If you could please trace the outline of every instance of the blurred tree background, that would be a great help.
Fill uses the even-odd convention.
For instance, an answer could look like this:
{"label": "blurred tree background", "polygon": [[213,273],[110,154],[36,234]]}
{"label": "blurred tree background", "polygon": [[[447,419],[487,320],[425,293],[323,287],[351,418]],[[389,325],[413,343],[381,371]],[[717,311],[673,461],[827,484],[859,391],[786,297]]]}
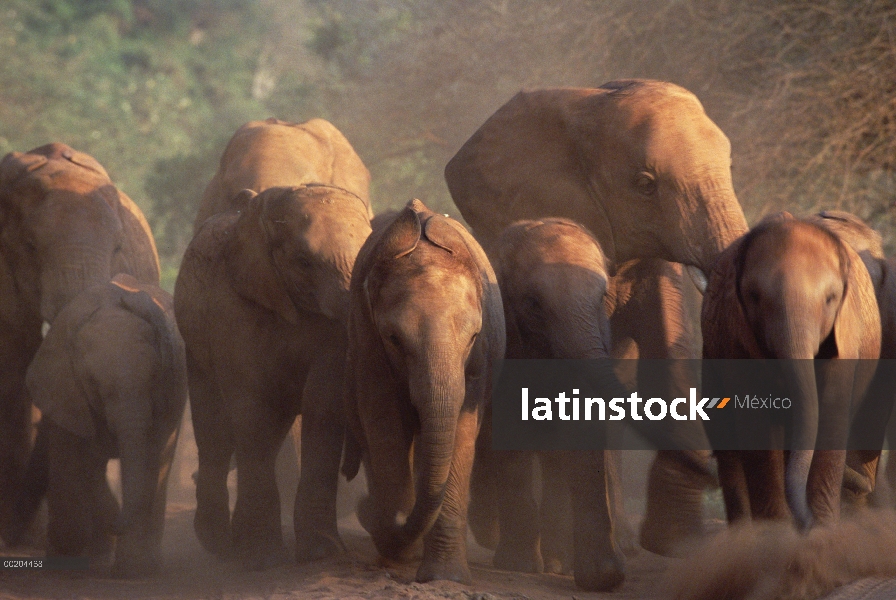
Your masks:
{"label": "blurred tree background", "polygon": [[647,77],[673,81],[697,93],[710,115],[732,139],[735,187],[751,223],[767,212],[785,209],[800,214],[832,207],[855,212],[881,231],[889,253],[896,251],[896,5],[886,0],[750,0],[557,0],[549,3],[511,0],[1,0],[0,13],[0,154],[60,140],[94,155],[146,213],[158,241],[168,288],[172,285],[202,190],[213,174],[225,143],[242,122],[271,116],[296,121],[326,117],[345,133],[372,172],[375,210],[398,207],[414,196],[457,217],[441,175],[445,164],[477,127],[519,89],[548,86],[597,86],[614,78]]}

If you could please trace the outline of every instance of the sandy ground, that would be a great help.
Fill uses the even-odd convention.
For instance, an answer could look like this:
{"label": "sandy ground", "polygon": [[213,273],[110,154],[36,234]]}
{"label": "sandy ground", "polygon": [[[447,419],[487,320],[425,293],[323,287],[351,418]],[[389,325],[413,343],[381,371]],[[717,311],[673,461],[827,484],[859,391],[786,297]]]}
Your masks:
{"label": "sandy ground", "polygon": [[[260,572],[244,572],[235,562],[220,562],[204,552],[192,532],[193,505],[187,504],[170,504],[163,548],[165,564],[164,571],[159,577],[129,581],[114,580],[106,576],[103,565],[91,565],[90,571],[0,571],[0,597],[16,599],[35,598],[57,599],[82,598],[100,599],[113,598],[159,599],[176,598],[257,599],[305,598],[314,599],[334,598],[473,599],[523,599],[542,600],[604,598],[627,599],[660,597],[662,573],[676,562],[643,551],[629,561],[626,582],[620,590],[610,595],[586,593],[577,590],[570,576],[521,574],[498,571],[489,567],[492,553],[472,543],[470,560],[475,584],[469,586],[448,582],[420,584],[413,581],[417,563],[385,564],[379,559],[371,542],[352,515],[340,521],[340,529],[349,551],[344,557],[298,566],[291,565]],[[290,540],[289,532],[284,527],[284,539]],[[22,554],[8,551],[2,554]]]}

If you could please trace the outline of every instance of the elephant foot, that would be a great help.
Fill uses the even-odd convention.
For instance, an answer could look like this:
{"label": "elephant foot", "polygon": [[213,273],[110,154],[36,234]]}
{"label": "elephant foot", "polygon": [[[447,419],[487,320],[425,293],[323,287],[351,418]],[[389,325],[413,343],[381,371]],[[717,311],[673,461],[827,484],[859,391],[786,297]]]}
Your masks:
{"label": "elephant foot", "polygon": [[453,581],[468,585],[472,584],[472,577],[468,566],[465,560],[459,558],[455,559],[438,561],[434,560],[424,560],[418,569],[415,579],[417,582],[424,583],[437,580],[444,580]]}
{"label": "elephant foot", "polygon": [[574,580],[577,587],[585,591],[602,592],[609,592],[621,586],[624,581],[624,559],[620,556],[608,557],[586,566],[577,565],[574,574]]}
{"label": "elephant foot", "polygon": [[382,512],[378,510],[370,496],[368,496],[360,500],[357,511],[357,516],[362,526],[370,535],[379,554],[388,559],[398,561],[409,560],[411,552],[411,548],[416,541],[406,539],[400,526],[392,519],[391,523],[384,524]]}
{"label": "elephant foot", "polygon": [[529,573],[540,573],[544,571],[544,563],[540,552],[537,545],[535,546],[523,547],[515,546],[505,543],[499,543],[494,555],[493,562],[494,567],[501,570]]}
{"label": "elephant foot", "polygon": [[334,531],[329,535],[319,532],[304,533],[296,536],[296,562],[300,564],[332,557],[345,553],[346,549],[338,533]]}
{"label": "elephant foot", "polygon": [[218,557],[225,558],[231,555],[232,551],[232,539],[229,522],[220,523],[220,519],[210,518],[203,515],[203,513],[197,510],[194,517],[194,530],[200,543],[205,550]]}

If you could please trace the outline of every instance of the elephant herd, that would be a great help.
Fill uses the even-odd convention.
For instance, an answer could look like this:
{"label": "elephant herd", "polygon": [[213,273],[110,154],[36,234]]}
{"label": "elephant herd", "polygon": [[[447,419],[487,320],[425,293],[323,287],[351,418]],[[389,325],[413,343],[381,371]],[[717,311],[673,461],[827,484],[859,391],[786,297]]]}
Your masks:
{"label": "elephant herd", "polygon": [[[358,517],[381,555],[395,560],[411,557],[423,541],[417,580],[471,581],[465,545],[469,526],[479,544],[495,549],[495,567],[528,572],[570,572],[585,590],[612,590],[624,582],[626,520],[619,504],[619,451],[507,452],[491,449],[492,387],[501,359],[647,359],[752,358],[798,359],[787,379],[800,403],[794,431],[805,451],[717,451],[717,476],[708,450],[659,450],[650,471],[640,545],[654,552],[671,555],[682,540],[701,533],[703,491],[719,478],[730,522],[749,518],[790,519],[804,529],[838,519],[841,487],[866,496],[875,486],[879,451],[812,450],[818,436],[848,436],[851,408],[837,399],[891,383],[884,369],[862,371],[857,361],[814,360],[891,358],[896,352],[896,283],[877,234],[852,215],[830,211],[802,220],[781,212],[749,230],[732,185],[730,143],[690,92],[667,82],[625,79],[592,89],[548,89],[519,93],[490,117],[446,165],[445,176],[453,201],[472,230],[418,201],[373,217],[369,172],[344,136],[322,118],[299,124],[270,119],[245,124],[231,139],[203,196],[172,296],[160,289],[156,249],[145,218],[93,158],[59,143],[5,156],[0,168],[0,536],[8,546],[27,543],[36,511],[46,497],[48,554],[114,555],[113,574],[134,577],[159,570],[167,479],[188,395],[198,451],[194,531],[205,550],[261,570],[287,561],[274,461],[284,439],[301,414],[301,470],[294,509],[295,561],[312,561],[345,551],[337,529],[336,492],[340,472],[350,480],[364,467],[369,494],[358,505]],[[620,370],[601,360],[593,378],[609,398],[634,388],[663,397],[683,396],[701,380],[688,361],[673,362],[660,380],[640,381],[638,368]],[[726,432],[689,422],[674,422],[661,436],[695,435],[708,445]],[[893,401],[860,407],[857,413],[883,432]],[[122,502],[119,506],[105,479],[106,461],[121,458]],[[233,460],[239,473],[235,509],[231,512],[226,478]],[[536,489],[535,460],[542,464],[541,490]]]}

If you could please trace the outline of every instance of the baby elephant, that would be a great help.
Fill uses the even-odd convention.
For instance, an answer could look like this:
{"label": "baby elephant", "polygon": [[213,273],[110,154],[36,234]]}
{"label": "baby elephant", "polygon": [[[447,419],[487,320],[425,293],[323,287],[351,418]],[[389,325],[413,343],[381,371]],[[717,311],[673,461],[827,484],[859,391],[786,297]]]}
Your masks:
{"label": "baby elephant", "polygon": [[[48,554],[75,555],[104,553],[111,547],[111,535],[117,535],[113,576],[143,576],[157,571],[165,514],[166,486],[187,394],[184,346],[174,321],[172,296],[156,286],[139,283],[130,275],[119,274],[109,283],[87,289],[66,305],[56,318],[27,372],[27,387],[34,403],[42,412],[35,448],[29,461],[26,494],[17,501],[18,524],[29,522],[45,490],[49,508]],[[106,465],[110,458],[120,458],[123,505],[120,511],[106,481]]]}
{"label": "baby elephant", "polygon": [[417,199],[390,220],[375,219],[373,233],[362,248],[352,274],[349,332],[347,415],[350,433],[343,472],[351,479],[357,472],[363,455],[370,495],[359,507],[358,516],[380,553],[390,558],[400,558],[423,536],[423,560],[415,578],[420,582],[445,579],[471,583],[466,557],[467,503],[475,443],[491,395],[492,373],[496,361],[503,357],[505,341],[504,321],[496,278],[480,246],[458,222],[429,210]]}

